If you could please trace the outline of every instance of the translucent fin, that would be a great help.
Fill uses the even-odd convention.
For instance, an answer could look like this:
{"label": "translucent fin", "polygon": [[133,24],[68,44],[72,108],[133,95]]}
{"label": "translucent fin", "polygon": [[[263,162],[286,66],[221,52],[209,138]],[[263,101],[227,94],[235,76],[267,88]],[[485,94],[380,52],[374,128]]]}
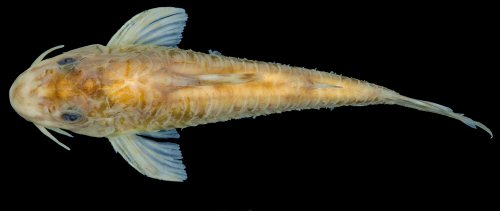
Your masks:
{"label": "translucent fin", "polygon": [[222,56],[222,53],[216,50],[213,50],[209,49],[209,54],[211,55]]}
{"label": "translucent fin", "polygon": [[180,138],[180,136],[175,129],[170,129],[172,130],[162,130],[154,132],[144,133],[139,133],[138,135],[151,137],[155,138],[166,139],[176,139]]}
{"label": "translucent fin", "polygon": [[392,103],[406,107],[413,108],[419,110],[440,114],[452,118],[459,120],[470,127],[475,128],[479,127],[485,131],[493,138],[493,135],[490,129],[483,124],[475,121],[463,115],[464,114],[454,113],[450,108],[434,103],[430,102],[411,98],[396,94],[391,94],[389,97]]}
{"label": "translucent fin", "polygon": [[70,150],[70,148],[58,141],[46,128],[40,125],[36,124],[34,124],[41,132],[52,140],[56,143],[62,147],[67,150]]}
{"label": "translucent fin", "polygon": [[58,49],[60,49],[64,47],[64,45],[60,45],[49,49],[44,52],[39,56],[37,58],[32,64],[31,66],[33,66],[37,64],[42,61],[45,57],[46,56],[50,53]]}
{"label": "translucent fin", "polygon": [[182,157],[178,143],[177,144],[166,142],[158,142],[133,134],[129,135],[125,135],[113,137],[108,137],[114,149],[134,168],[141,173],[149,177],[161,180],[181,182],[188,178],[185,171],[185,167],[182,163]]}
{"label": "translucent fin", "polygon": [[188,17],[184,10],[180,8],[166,7],[161,7],[148,10],[138,14],[124,24],[120,30],[116,33],[114,35],[106,46],[128,45],[149,44],[162,46],[175,47],[179,44],[182,38],[182,34]]}

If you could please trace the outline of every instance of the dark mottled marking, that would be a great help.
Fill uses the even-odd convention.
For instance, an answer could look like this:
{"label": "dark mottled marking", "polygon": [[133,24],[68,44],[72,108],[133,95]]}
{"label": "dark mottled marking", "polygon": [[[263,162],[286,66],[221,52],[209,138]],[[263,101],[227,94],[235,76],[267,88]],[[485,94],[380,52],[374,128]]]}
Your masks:
{"label": "dark mottled marking", "polygon": [[195,61],[195,53],[191,51],[187,51],[186,54],[188,57],[189,60],[190,58],[190,61]]}
{"label": "dark mottled marking", "polygon": [[243,75],[242,73],[241,79],[245,81],[249,81],[248,82],[257,80],[257,75],[253,73],[244,73]]}
{"label": "dark mottled marking", "polygon": [[13,92],[12,96],[13,94],[13,97],[17,97],[22,96],[20,92],[21,92],[21,91],[24,86],[24,85],[25,84],[21,83],[19,84],[14,88]]}

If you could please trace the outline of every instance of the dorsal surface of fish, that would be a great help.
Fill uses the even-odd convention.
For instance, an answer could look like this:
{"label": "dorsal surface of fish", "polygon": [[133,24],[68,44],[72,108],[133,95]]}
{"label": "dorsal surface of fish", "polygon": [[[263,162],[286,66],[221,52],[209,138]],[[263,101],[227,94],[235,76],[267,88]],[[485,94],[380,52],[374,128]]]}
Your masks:
{"label": "dorsal surface of fish", "polygon": [[330,73],[274,63],[269,63],[223,56],[216,52],[206,54],[177,48],[187,17],[183,9],[166,7],[148,10],[135,16],[115,34],[106,46],[95,44],[69,51],[57,56],[43,60],[46,55],[60,46],[48,50],[38,57],[30,68],[19,76],[11,87],[9,95],[12,106],[23,118],[34,123],[44,134],[65,148],[47,129],[64,135],[71,136],[67,131],[94,137],[107,137],[116,151],[132,166],[141,173],[153,178],[170,181],[184,181],[187,177],[178,145],[170,142],[158,142],[153,139],[180,138],[175,129],[235,119],[302,109],[329,108],[352,105],[394,104],[447,116],[461,121],[471,127],[480,127],[491,135],[491,131],[482,124],[435,103],[405,97],[392,90],[367,82]]}

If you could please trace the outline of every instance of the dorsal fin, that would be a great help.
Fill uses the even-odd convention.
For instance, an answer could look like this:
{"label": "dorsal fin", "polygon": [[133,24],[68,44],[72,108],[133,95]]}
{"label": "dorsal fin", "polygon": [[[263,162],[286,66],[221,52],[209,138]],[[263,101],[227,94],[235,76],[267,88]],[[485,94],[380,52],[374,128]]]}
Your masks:
{"label": "dorsal fin", "polygon": [[182,34],[188,17],[184,9],[169,7],[161,7],[144,11],[138,14],[124,24],[118,32],[116,32],[106,46],[131,45],[144,45],[149,44],[162,46],[175,47],[179,44],[182,38]]}

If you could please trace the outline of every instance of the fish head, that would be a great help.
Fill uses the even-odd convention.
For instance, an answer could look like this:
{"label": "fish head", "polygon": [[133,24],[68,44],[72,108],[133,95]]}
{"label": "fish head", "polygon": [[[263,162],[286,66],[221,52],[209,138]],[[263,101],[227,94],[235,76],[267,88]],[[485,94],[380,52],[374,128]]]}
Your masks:
{"label": "fish head", "polygon": [[19,75],[10,88],[9,95],[11,105],[18,114],[28,121],[32,122],[46,135],[50,137],[51,135],[45,128],[67,135],[70,135],[61,129],[69,130],[73,132],[95,137],[101,137],[106,136],[113,132],[114,128],[106,119],[96,113],[97,102],[102,102],[101,98],[103,97],[98,88],[99,82],[94,71],[89,70],[90,63],[95,62],[96,54],[101,51],[94,45],[70,51],[54,57],[43,60],[43,56],[60,47],[50,49],[40,56],[26,71]]}

